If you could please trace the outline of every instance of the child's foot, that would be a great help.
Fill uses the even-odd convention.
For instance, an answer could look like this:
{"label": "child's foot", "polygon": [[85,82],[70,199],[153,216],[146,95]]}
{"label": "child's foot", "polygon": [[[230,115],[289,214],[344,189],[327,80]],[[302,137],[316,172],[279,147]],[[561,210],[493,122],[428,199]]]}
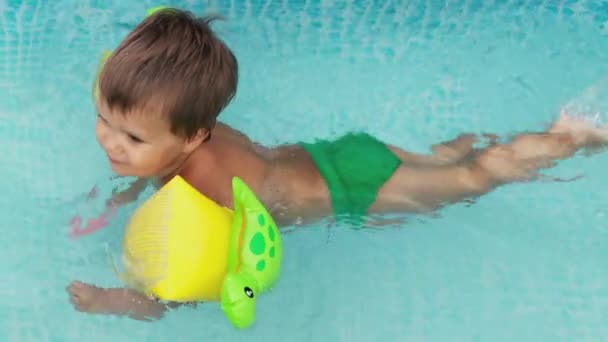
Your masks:
{"label": "child's foot", "polygon": [[443,164],[458,163],[473,155],[472,153],[475,152],[475,144],[480,142],[487,146],[491,146],[498,143],[498,135],[488,133],[484,133],[479,136],[472,134],[462,134],[453,140],[430,146],[433,153],[433,158],[440,161]]}
{"label": "child's foot", "polygon": [[608,143],[608,127],[595,124],[588,119],[572,116],[562,111],[559,118],[552,126],[549,130],[550,133],[566,133],[571,136],[575,145],[586,148],[595,149],[605,147]]}
{"label": "child's foot", "polygon": [[67,290],[70,295],[70,301],[76,310],[89,313],[112,313],[111,307],[112,297],[108,291],[98,287],[82,283],[83,282],[75,281],[68,286]]}

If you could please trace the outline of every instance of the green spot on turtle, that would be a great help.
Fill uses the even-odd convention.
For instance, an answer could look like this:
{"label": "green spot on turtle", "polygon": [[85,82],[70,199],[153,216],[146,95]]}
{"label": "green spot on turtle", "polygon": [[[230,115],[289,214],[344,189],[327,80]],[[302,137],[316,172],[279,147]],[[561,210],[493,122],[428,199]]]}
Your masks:
{"label": "green spot on turtle", "polygon": [[269,252],[269,256],[272,258],[274,258],[275,254],[275,248],[274,246],[270,248]]}
{"label": "green spot on turtle", "polygon": [[256,265],[256,269],[259,271],[263,271],[266,265],[265,260],[261,259],[263,260],[258,261]]}
{"label": "green spot on turtle", "polygon": [[264,226],[265,224],[265,218],[263,214],[259,214],[258,217],[258,222],[260,226]]}
{"label": "green spot on turtle", "polygon": [[251,238],[250,245],[250,249],[252,253],[256,255],[260,255],[264,253],[265,249],[265,239],[262,233],[258,232],[254,234],[255,235]]}
{"label": "green spot on turtle", "polygon": [[275,233],[273,225],[269,225],[268,230],[268,237],[270,241],[274,241],[275,239]]}

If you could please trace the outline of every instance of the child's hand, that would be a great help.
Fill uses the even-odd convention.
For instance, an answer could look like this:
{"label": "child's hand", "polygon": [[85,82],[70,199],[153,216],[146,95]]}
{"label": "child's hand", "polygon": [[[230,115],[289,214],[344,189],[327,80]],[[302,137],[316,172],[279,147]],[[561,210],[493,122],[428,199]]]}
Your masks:
{"label": "child's hand", "polygon": [[78,215],[74,217],[70,220],[70,237],[74,238],[89,234],[97,231],[101,229],[106,227],[109,223],[109,219],[115,216],[117,209],[115,205],[109,205],[106,211],[102,212],[102,214],[96,218],[88,219],[87,224],[83,227],[83,221],[82,216]]}
{"label": "child's hand", "polygon": [[[146,179],[138,179],[130,184],[126,190],[120,191],[113,190],[111,196],[103,204],[103,209],[99,208],[102,204],[95,201],[101,198],[106,198],[107,194],[101,195],[97,186],[93,187],[86,196],[86,206],[83,210],[94,213],[88,215],[93,217],[86,220],[80,215],[75,216],[69,221],[70,231],[69,236],[73,238],[93,233],[109,225],[109,221],[114,217],[119,207],[125,204],[135,201],[140,193],[144,190],[148,183]],[[99,214],[96,214],[100,211],[103,211]]]}
{"label": "child's hand", "polygon": [[[69,223],[70,230],[68,235],[72,238],[74,238],[93,233],[105,227],[109,224],[109,220],[116,214],[117,206],[112,203],[112,198],[106,202],[104,210],[99,216],[87,219],[85,224],[83,217],[79,215],[72,217]],[[89,205],[99,197],[99,190],[97,186],[95,186],[87,193],[85,202]]]}

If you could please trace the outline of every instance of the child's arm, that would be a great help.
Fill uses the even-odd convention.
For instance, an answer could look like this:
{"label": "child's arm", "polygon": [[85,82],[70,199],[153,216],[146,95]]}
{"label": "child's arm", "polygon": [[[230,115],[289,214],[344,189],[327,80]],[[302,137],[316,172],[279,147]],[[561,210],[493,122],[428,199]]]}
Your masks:
{"label": "child's arm", "polygon": [[132,183],[127,189],[121,192],[115,193],[107,202],[107,207],[118,207],[131,202],[135,201],[148,184],[150,180],[143,178],[139,178]]}
{"label": "child's arm", "polygon": [[[141,192],[145,189],[148,183],[147,179],[138,178],[137,180],[132,183],[127,190],[114,194],[111,198],[106,201],[105,210],[97,217],[87,219],[86,221],[79,215],[72,217],[69,223],[70,229],[69,236],[76,237],[86,235],[97,231],[105,227],[109,224],[109,220],[115,215],[118,207],[136,200]],[[96,194],[96,189],[92,189],[92,194]]]}
{"label": "child's arm", "polygon": [[126,316],[138,320],[143,320],[148,321],[154,319],[160,319],[168,309],[177,307],[179,304],[175,303],[167,304],[161,303],[133,290],[124,288],[111,288],[105,289],[76,281],[70,284],[67,289],[70,295],[70,300],[76,309],[79,311],[90,313]]}

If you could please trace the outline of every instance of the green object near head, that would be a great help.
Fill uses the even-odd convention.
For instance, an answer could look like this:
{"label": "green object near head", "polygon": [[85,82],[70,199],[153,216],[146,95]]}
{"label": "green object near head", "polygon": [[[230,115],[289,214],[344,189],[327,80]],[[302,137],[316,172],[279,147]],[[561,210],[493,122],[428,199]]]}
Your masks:
{"label": "green object near head", "polygon": [[108,58],[111,56],[112,52],[110,51],[103,51],[98,66],[95,79],[93,85],[93,97],[95,101],[97,101],[99,97],[99,76],[104,65]]}
{"label": "green object near head", "polygon": [[271,288],[279,277],[282,259],[282,241],[276,223],[263,205],[241,179],[235,177],[232,182],[234,202],[234,215],[229,246],[228,265],[227,274],[222,285],[221,298],[221,307],[230,322],[237,328],[245,328],[251,325],[255,320],[255,307],[257,296]]}
{"label": "green object near head", "polygon": [[147,17],[159,11],[168,8],[165,6],[158,6],[150,8],[149,8],[146,13],[146,17]]}
{"label": "green object near head", "polygon": [[[105,63],[112,53],[112,51],[103,51],[102,55],[99,62],[98,67],[93,85],[93,97],[96,102],[99,97],[99,75]],[[146,11],[146,17],[147,17],[159,11],[168,8],[165,6],[157,6],[151,8]]]}

